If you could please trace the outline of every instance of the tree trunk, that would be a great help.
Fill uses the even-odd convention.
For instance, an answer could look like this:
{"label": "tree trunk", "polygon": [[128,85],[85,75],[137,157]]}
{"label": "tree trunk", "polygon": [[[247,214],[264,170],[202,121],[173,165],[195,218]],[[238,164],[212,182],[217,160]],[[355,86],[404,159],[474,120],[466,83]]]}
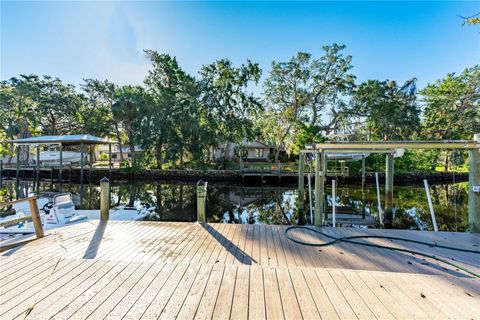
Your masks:
{"label": "tree trunk", "polygon": [[135,165],[136,160],[135,157],[134,143],[131,143],[129,139],[129,145],[131,156],[131,163],[133,168]]}
{"label": "tree trunk", "polygon": [[13,144],[10,144],[9,146],[10,152],[9,150],[8,158],[7,162],[10,163],[11,163],[13,158],[14,152],[14,148]]}
{"label": "tree trunk", "polygon": [[279,162],[279,158],[280,148],[275,148],[275,163],[278,163]]}
{"label": "tree trunk", "polygon": [[118,125],[116,123],[115,126],[115,131],[117,139],[119,150],[121,163],[124,159],[122,149],[122,142],[120,137]]}
{"label": "tree trunk", "polygon": [[448,150],[445,151],[444,162],[444,172],[448,172],[448,167],[449,155]]}
{"label": "tree trunk", "polygon": [[162,170],[162,144],[159,144],[156,149],[156,156],[155,156],[158,169]]}

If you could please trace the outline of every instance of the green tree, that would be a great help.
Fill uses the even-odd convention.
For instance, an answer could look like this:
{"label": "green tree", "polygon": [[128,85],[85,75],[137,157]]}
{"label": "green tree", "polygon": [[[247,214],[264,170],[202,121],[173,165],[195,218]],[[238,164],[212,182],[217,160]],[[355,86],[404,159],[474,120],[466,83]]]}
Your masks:
{"label": "green tree", "polygon": [[183,166],[185,146],[193,142],[197,132],[198,124],[197,100],[198,92],[195,79],[181,69],[176,59],[166,54],[160,54],[155,51],[146,51],[147,56],[151,60],[153,67],[145,81],[146,86],[154,101],[142,125],[142,133],[141,141],[143,146],[155,155],[158,169],[162,167],[163,159],[174,161],[178,159]]}
{"label": "green tree", "polygon": [[[47,76],[40,77],[35,75],[22,75],[18,78],[12,78],[8,81],[2,81],[1,86],[1,101],[0,120],[3,133],[8,139],[30,137],[32,133],[38,133],[48,135],[67,134],[75,130],[78,124],[78,111],[84,102],[81,96],[78,95],[73,85],[66,84],[62,83],[60,79]],[[21,147],[20,160],[24,162],[28,161],[29,155],[28,146]],[[10,150],[10,156],[13,156],[13,150]]]}
{"label": "green tree", "polygon": [[211,64],[203,66],[200,72],[200,78],[199,82],[200,94],[201,113],[206,121],[206,126],[203,126],[204,131],[208,132],[210,137],[209,144],[214,147],[220,144],[239,143],[244,139],[251,139],[254,135],[253,117],[263,108],[258,98],[248,91],[249,84],[257,84],[261,75],[261,70],[257,64],[250,61],[236,68],[229,59],[221,59]]}
{"label": "green tree", "polygon": [[314,60],[309,53],[301,52],[287,62],[273,62],[271,71],[264,85],[264,95],[269,109],[266,118],[272,119],[271,126],[279,126],[273,131],[263,125],[261,128],[271,132],[263,134],[275,135],[273,142],[276,147],[275,161],[277,161],[281,146],[286,147],[287,151],[292,151],[295,145],[295,134],[299,129],[308,125],[312,128],[317,128],[318,136],[322,131],[327,135],[332,132],[338,130],[344,123],[346,116],[346,98],[354,87],[355,78],[351,72],[351,56],[342,53],[346,47],[342,45],[335,44],[323,47],[324,55]]}
{"label": "green tree", "polygon": [[[422,129],[423,136],[427,139],[433,139],[440,140],[471,139],[474,133],[480,132],[480,66],[476,65],[475,67],[465,69],[461,74],[450,73],[444,78],[437,81],[433,84],[430,84],[420,91],[424,101],[424,117]],[[443,159],[445,171],[448,171],[448,151]]]}
{"label": "green tree", "polygon": [[128,143],[130,151],[132,155],[132,167],[136,166],[135,159],[135,147],[137,144],[139,134],[141,134],[140,128],[143,117],[148,109],[150,108],[153,103],[151,97],[145,92],[144,88],[137,86],[125,86],[116,90],[114,98],[115,98],[115,102],[112,107],[113,120],[121,123],[123,129],[128,138]]}
{"label": "green tree", "polygon": [[57,78],[52,78],[48,76],[44,76],[38,83],[37,91],[32,99],[36,100],[37,103],[36,110],[40,126],[43,134],[48,135],[56,135],[69,134],[77,131],[79,123],[79,111],[86,101],[75,90],[75,86],[68,84],[63,84],[61,80]]}
{"label": "green tree", "polygon": [[[119,150],[123,149],[123,142],[122,138],[126,138],[122,130],[119,122],[114,120],[112,110],[116,98],[115,96],[118,89],[118,86],[106,80],[102,81],[94,79],[86,79],[82,85],[82,88],[87,98],[87,103],[81,113],[84,132],[90,132],[90,133],[102,136],[114,136],[116,139],[118,144]],[[123,153],[120,151],[120,160],[124,161]]]}
{"label": "green tree", "polygon": [[395,81],[387,81],[369,80],[359,85],[356,89],[353,95],[349,112],[350,119],[355,119],[356,123],[367,130],[366,135],[368,140],[394,140],[409,139],[418,131],[420,123],[420,110],[416,103],[414,80],[412,79],[400,88]]}

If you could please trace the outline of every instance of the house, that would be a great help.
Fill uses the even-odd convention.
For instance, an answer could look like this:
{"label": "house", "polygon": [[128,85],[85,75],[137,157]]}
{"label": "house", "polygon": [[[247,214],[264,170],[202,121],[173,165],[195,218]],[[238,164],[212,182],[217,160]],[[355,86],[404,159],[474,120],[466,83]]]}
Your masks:
{"label": "house", "polygon": [[[251,141],[247,141],[245,138],[240,144],[230,143],[216,149],[214,155],[215,160],[226,158],[231,160],[238,159],[239,155],[242,154],[242,158],[244,161],[261,162],[267,161],[273,159],[275,154],[275,147],[257,140]],[[285,153],[285,151],[282,147],[281,153]]]}
{"label": "house", "polygon": [[[114,144],[111,151],[112,153],[112,162],[120,162],[122,158],[122,154],[124,160],[131,160],[132,156],[132,152],[130,151],[130,147],[125,146],[120,150],[118,144]],[[106,146],[100,145],[95,151],[95,155],[97,159],[108,158],[109,148]],[[142,148],[138,146],[134,146],[135,157],[138,158],[142,156],[144,152]]]}

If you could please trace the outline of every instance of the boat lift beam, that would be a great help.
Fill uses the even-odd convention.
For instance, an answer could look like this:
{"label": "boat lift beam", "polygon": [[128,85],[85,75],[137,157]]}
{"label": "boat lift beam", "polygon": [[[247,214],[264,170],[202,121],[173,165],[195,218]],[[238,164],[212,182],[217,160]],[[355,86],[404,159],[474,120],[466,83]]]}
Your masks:
{"label": "boat lift beam", "polygon": [[[386,187],[385,210],[386,214],[393,210],[393,188],[394,166],[394,152],[398,149],[431,149],[454,150],[469,150],[469,183],[468,196],[469,200],[468,205],[469,229],[472,232],[480,232],[480,133],[474,135],[473,140],[450,140],[428,141],[347,141],[320,143],[313,144],[308,148],[299,151],[302,154],[310,153],[315,155],[315,160],[316,164],[315,169],[315,225],[322,225],[325,208],[324,190],[326,163],[328,154],[349,153],[353,155],[373,153],[386,154],[387,156],[385,174]],[[362,160],[362,183],[363,185],[364,167]],[[391,217],[386,217],[386,222],[390,223],[389,218]]]}

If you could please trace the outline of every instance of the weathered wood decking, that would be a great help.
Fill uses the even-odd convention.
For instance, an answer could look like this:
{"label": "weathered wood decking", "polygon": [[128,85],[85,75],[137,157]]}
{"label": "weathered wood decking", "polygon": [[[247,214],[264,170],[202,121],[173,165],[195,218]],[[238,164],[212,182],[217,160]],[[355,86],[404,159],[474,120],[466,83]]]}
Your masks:
{"label": "weathered wood decking", "polygon": [[[460,271],[427,259],[388,250],[343,244],[320,248],[301,246],[285,238],[283,226],[213,224],[153,222],[107,222],[92,221],[54,230],[46,238],[0,253],[0,319],[9,319],[17,317],[36,319],[85,319],[139,319],[173,318],[186,319],[225,319],[229,318],[246,319],[355,319],[359,318],[396,319],[440,319],[445,318],[468,319],[480,319],[480,281]],[[480,235],[464,233],[440,233],[392,230],[368,230],[329,228],[323,230],[335,235],[384,234],[440,242],[453,246],[475,249],[480,249]],[[480,259],[478,255],[375,239],[376,243],[395,245],[448,257],[476,272],[480,272]],[[318,241],[317,237],[307,232],[294,231],[294,235],[304,240]]]}

